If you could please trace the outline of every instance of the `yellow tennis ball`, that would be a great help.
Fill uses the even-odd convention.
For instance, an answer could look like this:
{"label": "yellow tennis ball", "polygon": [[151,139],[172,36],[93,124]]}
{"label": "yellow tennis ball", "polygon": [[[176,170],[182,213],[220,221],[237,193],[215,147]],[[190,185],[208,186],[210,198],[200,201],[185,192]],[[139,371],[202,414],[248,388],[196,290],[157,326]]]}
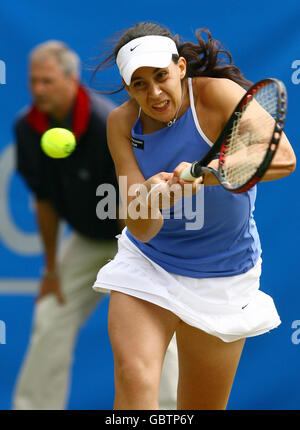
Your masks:
{"label": "yellow tennis ball", "polygon": [[44,133],[41,138],[41,147],[44,152],[50,157],[55,158],[66,158],[72,153],[76,146],[76,139],[73,133],[69,130],[62,128],[51,128]]}

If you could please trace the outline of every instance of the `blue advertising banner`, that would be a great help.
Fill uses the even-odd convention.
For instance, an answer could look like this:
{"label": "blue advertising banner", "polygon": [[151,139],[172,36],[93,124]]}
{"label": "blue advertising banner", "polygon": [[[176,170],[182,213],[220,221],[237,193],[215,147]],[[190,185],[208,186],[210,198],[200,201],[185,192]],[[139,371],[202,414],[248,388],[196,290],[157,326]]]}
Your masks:
{"label": "blue advertising banner", "polygon": [[[82,61],[82,82],[97,89],[104,85],[121,83],[116,68],[103,72],[92,83],[90,66],[98,64],[96,59],[106,48],[106,41],[114,33],[140,21],[153,21],[167,25],[174,34],[179,34],[186,40],[195,40],[194,31],[204,26],[230,51],[234,61],[248,79],[254,82],[265,77],[274,77],[284,81],[288,94],[288,111],[285,131],[299,158],[300,43],[300,3],[293,0],[286,0],[280,8],[269,0],[238,1],[234,0],[210,2],[191,1],[186,5],[181,2],[152,0],[124,2],[117,0],[112,4],[95,0],[78,1],[70,0],[53,0],[46,4],[37,0],[17,3],[0,2],[0,110],[1,114],[0,131],[0,366],[2,374],[0,388],[0,409],[10,409],[15,381],[28,344],[35,296],[43,263],[42,248],[36,225],[32,196],[21,177],[16,173],[15,166],[13,125],[18,112],[31,102],[28,84],[28,54],[36,44],[52,39],[63,41],[78,53]],[[279,181],[259,184],[255,215],[262,243],[263,272],[261,280],[261,289],[273,297],[282,321],[277,329],[265,335],[247,340],[230,399],[229,409],[300,409],[300,375],[298,369],[300,353],[300,331],[299,244],[300,236],[298,223],[300,218],[299,190],[300,174],[298,168],[292,175]],[[106,324],[108,300],[104,300],[82,329],[77,343],[68,409],[111,409],[113,404],[113,365]],[[111,97],[116,104],[122,101],[123,95]]]}

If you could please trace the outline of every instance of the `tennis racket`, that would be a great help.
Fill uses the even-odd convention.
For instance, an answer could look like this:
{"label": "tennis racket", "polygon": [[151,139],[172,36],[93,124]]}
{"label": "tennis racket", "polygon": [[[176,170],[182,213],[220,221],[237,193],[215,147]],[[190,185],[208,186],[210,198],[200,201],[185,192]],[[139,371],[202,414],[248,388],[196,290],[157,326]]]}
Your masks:
{"label": "tennis racket", "polygon": [[[284,84],[276,79],[268,78],[260,81],[253,85],[242,98],[214,144],[202,160],[196,161],[181,173],[181,179],[192,181],[208,172],[212,173],[226,190],[235,193],[245,192],[259,182],[269,167],[278,147],[284,124],[287,105],[287,96]],[[218,170],[206,166],[215,158],[219,159]]]}

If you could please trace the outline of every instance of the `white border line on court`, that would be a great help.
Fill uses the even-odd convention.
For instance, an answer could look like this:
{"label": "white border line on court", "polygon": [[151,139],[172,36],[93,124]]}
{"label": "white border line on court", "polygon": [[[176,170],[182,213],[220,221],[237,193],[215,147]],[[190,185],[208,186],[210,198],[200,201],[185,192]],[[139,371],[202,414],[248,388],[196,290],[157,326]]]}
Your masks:
{"label": "white border line on court", "polygon": [[25,281],[22,279],[23,280],[17,279],[3,279],[3,277],[0,281],[0,294],[16,294],[29,295],[36,294],[38,290],[39,280],[37,279],[29,279]]}

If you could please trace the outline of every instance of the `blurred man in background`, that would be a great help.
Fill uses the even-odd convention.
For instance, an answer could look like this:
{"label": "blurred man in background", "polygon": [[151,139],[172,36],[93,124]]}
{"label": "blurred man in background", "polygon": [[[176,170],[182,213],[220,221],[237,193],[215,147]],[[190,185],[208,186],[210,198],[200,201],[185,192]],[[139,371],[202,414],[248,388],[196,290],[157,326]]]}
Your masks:
{"label": "blurred man in background", "polygon": [[[62,42],[50,41],[37,46],[30,54],[30,87],[34,104],[18,117],[15,128],[17,148],[17,168],[34,195],[38,226],[44,248],[45,263],[36,304],[30,343],[17,383],[13,404],[13,409],[62,409],[66,407],[73,353],[78,331],[103,297],[91,289],[98,271],[116,252],[116,236],[121,229],[116,219],[99,220],[96,215],[96,207],[99,200],[96,196],[96,188],[102,184],[112,184],[117,189],[113,163],[106,143],[106,118],[114,106],[109,100],[96,96],[82,86],[79,78],[80,62],[79,57]],[[76,137],[77,145],[73,153],[65,159],[52,159],[43,153],[40,146],[41,136],[48,128],[60,127],[72,130]],[[165,409],[176,409],[177,371],[177,353],[174,339],[168,350],[164,366],[160,395],[160,408]],[[72,233],[58,250],[58,235],[60,220],[64,220],[72,227]],[[93,345],[97,347],[98,338]]]}

